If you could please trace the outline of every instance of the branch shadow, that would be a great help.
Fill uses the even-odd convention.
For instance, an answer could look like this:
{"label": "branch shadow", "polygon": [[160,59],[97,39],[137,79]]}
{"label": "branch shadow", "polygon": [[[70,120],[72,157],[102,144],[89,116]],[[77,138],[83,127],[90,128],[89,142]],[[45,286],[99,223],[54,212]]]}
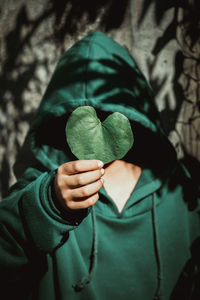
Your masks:
{"label": "branch shadow", "polygon": [[183,65],[184,57],[182,51],[177,51],[175,58],[174,65],[176,66],[173,78],[172,79],[172,86],[174,93],[176,101],[176,106],[174,109],[170,109],[169,102],[170,104],[169,95],[167,94],[164,99],[165,103],[165,108],[160,112],[161,118],[163,121],[166,132],[168,136],[171,131],[176,130],[176,124],[183,104],[184,94],[184,89],[179,82],[180,77],[181,78],[183,71]]}

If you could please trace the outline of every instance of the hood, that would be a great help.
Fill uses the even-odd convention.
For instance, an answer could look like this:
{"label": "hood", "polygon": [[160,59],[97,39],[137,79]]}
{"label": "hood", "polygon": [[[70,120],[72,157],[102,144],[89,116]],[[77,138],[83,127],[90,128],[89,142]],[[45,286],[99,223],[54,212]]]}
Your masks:
{"label": "hood", "polygon": [[94,32],[76,43],[75,45],[65,52],[58,63],[39,107],[25,143],[31,151],[33,158],[49,170],[55,169],[64,162],[76,159],[71,152],[67,145],[64,130],[67,119],[71,112],[78,107],[88,105],[95,108],[100,119],[105,117],[112,112],[119,112],[125,115],[131,122],[132,127],[135,139],[134,145],[127,155],[128,159],[133,159],[139,164],[154,164],[161,155],[162,163],[162,174],[165,167],[165,152],[169,158],[167,169],[175,157],[175,152],[168,140],[162,128],[161,121],[154,100],[154,95],[149,84],[131,56],[126,49],[104,34],[100,32]]}

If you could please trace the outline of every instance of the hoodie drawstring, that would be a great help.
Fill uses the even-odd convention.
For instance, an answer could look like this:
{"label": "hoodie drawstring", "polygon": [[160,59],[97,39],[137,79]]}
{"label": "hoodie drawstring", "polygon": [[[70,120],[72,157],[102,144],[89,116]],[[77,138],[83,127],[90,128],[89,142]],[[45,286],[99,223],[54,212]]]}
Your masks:
{"label": "hoodie drawstring", "polygon": [[157,225],[157,220],[156,207],[155,196],[153,193],[152,198],[152,219],[153,231],[154,241],[155,251],[157,266],[157,287],[156,292],[154,298],[154,300],[160,300],[161,298],[161,290],[162,280],[163,278],[162,271],[161,254],[159,241]]}
{"label": "hoodie drawstring", "polygon": [[[161,291],[162,281],[163,277],[162,272],[161,253],[160,248],[158,233],[157,224],[157,220],[156,207],[155,196],[153,193],[152,198],[152,220],[153,232],[155,251],[157,266],[157,287],[156,292],[154,298],[154,300],[161,300]],[[92,211],[91,213],[92,217],[93,231],[93,240],[91,253],[90,260],[90,266],[88,275],[84,276],[77,284],[73,285],[74,289],[78,292],[82,290],[86,285],[90,283],[90,282],[94,276],[96,269],[97,264],[98,244],[97,234],[96,217],[94,207],[92,207]]]}
{"label": "hoodie drawstring", "polygon": [[96,217],[94,207],[92,207],[91,215],[92,215],[93,234],[93,240],[91,253],[90,260],[90,266],[88,275],[83,277],[77,284],[73,285],[74,289],[78,292],[82,290],[86,285],[90,283],[90,282],[94,276],[96,269],[97,263],[98,245],[96,222]]}

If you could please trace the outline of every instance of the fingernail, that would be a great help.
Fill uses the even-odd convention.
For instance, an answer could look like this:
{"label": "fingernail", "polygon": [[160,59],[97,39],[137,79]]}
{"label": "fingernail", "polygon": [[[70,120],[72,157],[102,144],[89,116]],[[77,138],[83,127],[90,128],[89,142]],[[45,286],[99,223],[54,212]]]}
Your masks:
{"label": "fingernail", "polygon": [[104,164],[102,163],[104,162],[100,161],[98,162],[98,166],[102,168]]}
{"label": "fingernail", "polygon": [[102,175],[106,172],[105,171],[103,168],[100,170]]}

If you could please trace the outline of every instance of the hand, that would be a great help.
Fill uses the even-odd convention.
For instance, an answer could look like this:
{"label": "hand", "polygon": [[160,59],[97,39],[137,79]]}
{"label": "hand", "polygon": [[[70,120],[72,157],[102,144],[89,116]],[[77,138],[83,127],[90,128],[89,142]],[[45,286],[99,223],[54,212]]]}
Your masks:
{"label": "hand", "polygon": [[99,197],[98,191],[99,191],[103,184],[103,179],[101,178],[104,174],[103,163],[97,160],[78,160],[65,163],[58,168],[57,173],[54,180],[54,189],[55,195],[58,200],[63,207],[68,210],[73,210],[84,209],[89,207],[93,205],[98,201]]}

